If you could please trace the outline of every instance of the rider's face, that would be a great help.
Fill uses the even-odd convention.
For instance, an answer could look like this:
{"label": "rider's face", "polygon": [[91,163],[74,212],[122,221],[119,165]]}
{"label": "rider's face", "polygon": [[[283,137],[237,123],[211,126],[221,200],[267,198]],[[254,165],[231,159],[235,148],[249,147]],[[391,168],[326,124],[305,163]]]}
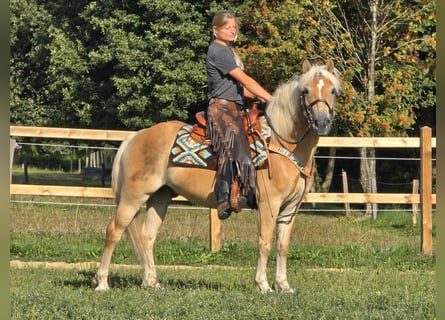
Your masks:
{"label": "rider's face", "polygon": [[236,22],[234,18],[228,20],[228,21],[223,27],[219,28],[214,28],[214,33],[217,39],[227,42],[228,41],[235,41],[237,34],[237,27]]}

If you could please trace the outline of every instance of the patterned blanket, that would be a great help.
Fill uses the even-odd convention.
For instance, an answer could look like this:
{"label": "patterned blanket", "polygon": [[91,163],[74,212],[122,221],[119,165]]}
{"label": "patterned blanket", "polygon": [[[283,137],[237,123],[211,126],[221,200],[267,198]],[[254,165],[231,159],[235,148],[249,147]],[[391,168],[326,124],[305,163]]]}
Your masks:
{"label": "patterned blanket", "polygon": [[[192,125],[186,124],[178,131],[176,140],[171,150],[171,159],[173,163],[183,166],[201,167],[209,169],[216,170],[217,156],[212,150],[211,145],[204,144],[192,138],[190,133],[191,131]],[[255,166],[259,167],[263,165],[267,159],[266,148],[261,140],[259,139],[253,142],[250,146],[252,159]],[[266,142],[270,136],[271,131],[265,118],[261,116],[260,121],[262,125],[261,135]]]}

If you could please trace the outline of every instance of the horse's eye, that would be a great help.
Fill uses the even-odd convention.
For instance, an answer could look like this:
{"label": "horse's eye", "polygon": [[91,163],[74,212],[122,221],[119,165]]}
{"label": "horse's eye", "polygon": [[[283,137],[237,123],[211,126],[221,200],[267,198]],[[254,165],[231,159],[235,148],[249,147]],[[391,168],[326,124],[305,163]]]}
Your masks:
{"label": "horse's eye", "polygon": [[336,95],[336,91],[334,87],[331,91],[332,96],[333,95]]}
{"label": "horse's eye", "polygon": [[308,89],[306,88],[305,87],[302,91],[302,95],[304,95],[308,94]]}

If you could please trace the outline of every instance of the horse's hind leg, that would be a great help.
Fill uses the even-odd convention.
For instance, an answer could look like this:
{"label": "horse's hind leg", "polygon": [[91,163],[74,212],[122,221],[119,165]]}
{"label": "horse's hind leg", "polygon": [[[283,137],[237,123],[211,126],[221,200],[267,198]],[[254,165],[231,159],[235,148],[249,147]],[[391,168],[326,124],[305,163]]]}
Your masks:
{"label": "horse's hind leg", "polygon": [[108,274],[113,252],[117,243],[121,238],[123,233],[133,219],[140,207],[146,200],[146,198],[139,203],[135,203],[129,202],[124,199],[121,199],[116,211],[115,215],[107,226],[105,246],[101,261],[95,277],[97,284],[96,291],[104,291],[109,289],[108,280]]}
{"label": "horse's hind leg", "polygon": [[159,190],[148,199],[146,214],[139,214],[132,222],[127,230],[127,234],[134,248],[140,262],[143,266],[144,270],[144,275],[142,285],[145,288],[160,288],[161,286],[157,278],[156,270],[154,260],[153,249],[158,231],[163,222],[167,208],[173,195],[171,190],[165,186]]}

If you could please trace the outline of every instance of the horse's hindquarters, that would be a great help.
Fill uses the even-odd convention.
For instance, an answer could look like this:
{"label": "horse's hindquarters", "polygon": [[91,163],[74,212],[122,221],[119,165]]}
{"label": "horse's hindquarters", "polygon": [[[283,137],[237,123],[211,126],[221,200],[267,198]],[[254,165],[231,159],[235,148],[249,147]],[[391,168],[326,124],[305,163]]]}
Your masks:
{"label": "horse's hindquarters", "polygon": [[196,204],[208,207],[216,207],[216,201],[213,194],[213,188],[215,175],[215,171],[201,167],[183,166],[176,164],[171,161],[171,149],[175,142],[178,132],[185,124],[177,121],[171,121],[158,124],[150,128],[139,131],[128,144],[122,156],[119,168],[122,173],[118,175],[120,179],[121,196],[141,199],[142,196],[148,197],[164,186],[168,186],[175,194],[180,195],[192,202]]}

